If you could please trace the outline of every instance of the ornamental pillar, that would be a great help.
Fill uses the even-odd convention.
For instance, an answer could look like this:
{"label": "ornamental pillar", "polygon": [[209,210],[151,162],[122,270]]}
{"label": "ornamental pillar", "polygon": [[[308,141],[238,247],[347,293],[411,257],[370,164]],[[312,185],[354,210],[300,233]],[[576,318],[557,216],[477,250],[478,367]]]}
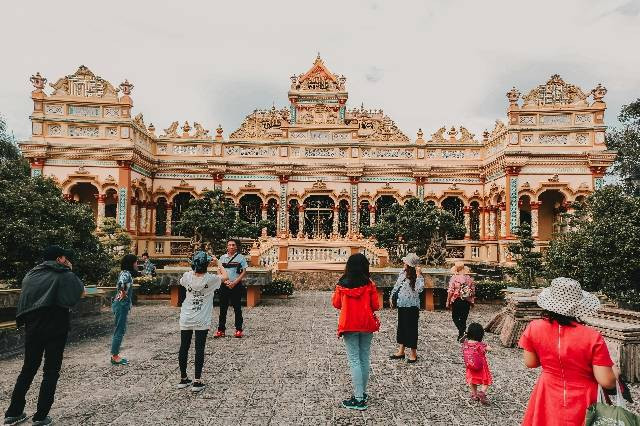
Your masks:
{"label": "ornamental pillar", "polygon": [[298,208],[298,224],[299,222],[298,231],[298,236],[300,237],[304,235],[304,216],[305,206],[303,205],[299,205]]}
{"label": "ornamental pillar", "polygon": [[149,213],[150,233],[153,235],[157,234],[156,233],[156,222],[157,208],[157,204],[155,203],[151,203],[149,211]]}
{"label": "ornamental pillar", "polygon": [[339,233],[339,213],[340,209],[339,205],[335,205],[333,209],[334,212],[333,217],[332,230],[333,228],[332,233],[337,236]]}
{"label": "ornamental pillar", "polygon": [[40,158],[32,158],[30,159],[29,159],[31,170],[31,175],[32,177],[41,176],[43,175],[43,170],[45,162],[45,160]]}
{"label": "ornamental pillar", "polygon": [[370,219],[369,221],[369,225],[372,226],[376,223],[376,208],[374,204],[370,204],[368,207]]}
{"label": "ornamental pillar", "polygon": [[349,236],[355,236],[359,233],[358,212],[358,201],[359,193],[358,189],[359,177],[353,175],[350,179],[350,194],[351,200],[350,205],[351,205],[349,221],[350,225]]}
{"label": "ornamental pillar", "polygon": [[139,233],[142,234],[146,233],[147,219],[147,203],[146,201],[142,201],[141,203],[140,201],[139,212]]}
{"label": "ornamental pillar", "polygon": [[97,196],[96,194],[97,202],[97,226],[99,229],[102,225],[104,221],[105,215],[105,210],[106,194],[98,194]]}
{"label": "ornamental pillar", "polygon": [[347,232],[346,236],[350,236],[352,231],[352,219],[351,221],[352,210],[348,204],[347,207]]}
{"label": "ornamental pillar", "polygon": [[425,177],[417,177],[415,178],[416,184],[416,194],[418,199],[423,200],[424,198],[424,186],[426,179]]}
{"label": "ornamental pillar", "polygon": [[119,168],[118,183],[118,203],[117,208],[119,225],[124,229],[126,229],[130,223],[130,210],[127,205],[131,195],[131,161],[118,161]]}
{"label": "ornamental pillar", "polygon": [[171,235],[172,229],[172,215],[173,203],[167,202],[166,209],[165,230],[165,234],[167,235]]}
{"label": "ornamental pillar", "polygon": [[268,205],[263,203],[261,205],[261,220],[267,220]]}
{"label": "ornamental pillar", "polygon": [[129,219],[130,217],[129,225],[129,229],[132,233],[133,232],[137,230],[137,203],[138,201],[134,198],[132,197],[130,201],[130,206],[131,204]]}
{"label": "ornamental pillar", "polygon": [[486,207],[483,206],[479,208],[480,218],[479,216],[480,224],[480,239],[485,241],[487,232],[486,233],[487,217],[488,211]]}
{"label": "ornamental pillar", "polygon": [[285,238],[288,233],[287,224],[287,199],[288,183],[289,175],[280,175],[279,178],[280,187],[279,202],[278,227],[278,235]]}
{"label": "ornamental pillar", "polygon": [[507,235],[507,207],[506,203],[503,202],[499,204],[500,214],[500,222],[499,227],[500,231],[499,238],[505,238]]}
{"label": "ornamental pillar", "polygon": [[214,190],[222,190],[222,183],[224,175],[225,174],[219,173],[214,173],[216,174],[212,174],[212,176],[214,180]]}
{"label": "ornamental pillar", "polygon": [[471,223],[470,219],[471,207],[469,206],[464,206],[463,211],[464,222],[465,230],[465,234],[464,239],[466,240],[470,240],[471,238],[470,232],[471,228]]}
{"label": "ornamental pillar", "polygon": [[604,184],[604,176],[606,172],[606,166],[590,166],[589,168],[591,172],[593,181],[593,185],[594,191],[601,189]]}
{"label": "ornamental pillar", "polygon": [[518,177],[521,167],[519,166],[508,166],[505,168],[506,178],[506,186],[505,190],[506,200],[506,204],[504,226],[504,237],[513,238],[512,232],[518,225],[518,219],[519,215],[518,208]]}
{"label": "ornamental pillar", "polygon": [[496,225],[497,223],[496,206],[491,205],[488,207],[489,215],[488,230],[488,234],[487,239],[492,240],[498,239],[497,238],[496,233],[497,227]]}
{"label": "ornamental pillar", "polygon": [[539,200],[535,202],[530,202],[531,216],[531,234],[533,238],[537,240],[539,236],[538,237],[539,221],[539,209],[542,204]]}

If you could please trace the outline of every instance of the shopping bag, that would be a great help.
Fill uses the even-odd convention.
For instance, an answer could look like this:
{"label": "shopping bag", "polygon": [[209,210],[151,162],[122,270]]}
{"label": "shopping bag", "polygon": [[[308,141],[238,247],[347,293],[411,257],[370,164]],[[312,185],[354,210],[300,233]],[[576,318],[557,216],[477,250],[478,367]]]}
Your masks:
{"label": "shopping bag", "polygon": [[617,384],[618,389],[616,394],[612,400],[613,405],[607,404],[603,389],[599,386],[597,402],[588,407],[585,420],[585,426],[640,426],[640,416],[637,415],[625,409],[625,403],[622,394],[622,388]]}

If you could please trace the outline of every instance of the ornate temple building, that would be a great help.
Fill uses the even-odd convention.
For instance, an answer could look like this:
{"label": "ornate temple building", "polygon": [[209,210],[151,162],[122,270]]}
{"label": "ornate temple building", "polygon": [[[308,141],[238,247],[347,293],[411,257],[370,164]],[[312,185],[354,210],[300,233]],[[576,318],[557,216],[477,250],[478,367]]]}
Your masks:
{"label": "ornate temple building", "polygon": [[277,239],[290,248],[290,262],[302,257],[320,260],[317,252],[310,257],[293,247],[312,240],[317,249],[326,240],[324,260],[336,259],[345,254],[339,247],[360,240],[360,227],[371,225],[390,206],[416,196],[453,212],[466,226],[466,233],[449,242],[451,257],[473,261],[508,262],[506,246],[521,221],[528,221],[542,250],[556,231],[562,231],[561,213],[602,184],[604,172],[616,155],[605,147],[605,88],[599,85],[587,92],[556,75],[522,95],[515,87],[507,92],[506,118],[496,120],[491,129],[478,137],[464,127],[434,126],[431,133],[418,130],[415,138],[407,136],[383,110],[349,109],[346,78],[330,71],[319,56],[306,73],[292,76],[287,107],[256,110],[247,115],[240,127],[226,136],[221,125],[212,132],[199,122],[170,123],[159,130],[133,110],[132,85],[126,80],[116,87],[84,67],[46,87],[47,80],[38,73],[31,78],[33,90],[32,137],[20,143],[24,155],[30,160],[33,175],[53,176],[69,200],[91,205],[100,224],[104,217],[114,217],[133,235],[138,253],[148,250],[152,257],[181,256],[189,243],[174,230],[189,199],[219,187],[237,204],[241,218],[253,223],[266,219],[276,223]]}

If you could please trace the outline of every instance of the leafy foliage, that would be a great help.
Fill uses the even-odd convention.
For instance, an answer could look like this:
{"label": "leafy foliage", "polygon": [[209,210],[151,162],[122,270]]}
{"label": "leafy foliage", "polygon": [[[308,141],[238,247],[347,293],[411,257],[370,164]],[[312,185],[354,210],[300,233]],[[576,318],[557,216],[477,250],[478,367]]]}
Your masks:
{"label": "leafy foliage", "polygon": [[73,260],[74,271],[87,283],[96,283],[108,270],[109,256],[94,233],[95,223],[92,211],[85,205],[69,203],[63,200],[62,193],[53,180],[41,177],[31,177],[28,164],[20,154],[12,137],[7,134],[4,122],[0,119],[0,218],[0,279],[12,281],[14,285],[18,285],[27,271],[41,261],[42,250],[48,245],[57,244],[75,252]]}
{"label": "leafy foliage", "polygon": [[498,281],[484,280],[476,283],[476,291],[475,295],[478,300],[495,300],[502,299],[503,295],[502,290],[506,289],[509,284],[503,281]]}
{"label": "leafy foliage", "polygon": [[516,261],[515,274],[519,286],[525,288],[532,288],[535,284],[536,278],[543,270],[542,253],[534,251],[535,245],[530,226],[527,222],[524,222],[512,233],[519,238],[519,242],[509,244],[508,249],[511,254],[513,254]]}
{"label": "leafy foliage", "polygon": [[293,284],[290,280],[282,279],[273,279],[269,284],[262,287],[262,295],[292,295],[294,290]]}
{"label": "leafy foliage", "polygon": [[[447,235],[464,233],[464,225],[460,224],[452,214],[416,198],[410,198],[404,205],[394,204],[379,220],[370,230],[372,235],[376,238],[378,246],[387,249],[392,261],[398,262],[400,257],[406,252],[414,252],[429,264],[440,264],[444,258],[443,253]],[[434,247],[440,250],[434,250]]]}
{"label": "leafy foliage", "polygon": [[613,171],[619,174],[625,181],[627,190],[640,197],[640,187],[635,187],[629,182],[630,178],[640,179],[640,98],[635,101],[622,107],[621,111],[618,118],[622,124],[622,128],[614,129],[608,131],[606,139],[606,144],[609,149],[616,150],[618,154],[613,166]]}
{"label": "leafy foliage", "polygon": [[215,253],[223,253],[226,249],[226,243],[229,238],[245,237],[256,238],[260,232],[260,228],[239,219],[236,214],[236,208],[230,200],[226,199],[223,190],[207,191],[202,198],[190,200],[187,208],[183,211],[180,223],[176,229],[183,235],[192,238],[196,248],[202,248]]}
{"label": "leafy foliage", "polygon": [[132,239],[130,235],[126,230],[122,229],[115,218],[104,218],[100,230],[97,231],[97,235],[102,245],[109,256],[109,271],[108,275],[101,283],[110,287],[117,279],[120,269],[120,261],[123,256],[131,252]]}
{"label": "leafy foliage", "polygon": [[618,186],[606,186],[590,196],[584,204],[576,205],[576,212],[569,217],[569,232],[560,235],[552,241],[545,257],[550,277],[565,276],[574,278],[580,281],[584,289],[590,291],[601,291],[608,296],[632,307],[640,308],[640,284],[637,279],[640,269],[640,198],[628,195]]}

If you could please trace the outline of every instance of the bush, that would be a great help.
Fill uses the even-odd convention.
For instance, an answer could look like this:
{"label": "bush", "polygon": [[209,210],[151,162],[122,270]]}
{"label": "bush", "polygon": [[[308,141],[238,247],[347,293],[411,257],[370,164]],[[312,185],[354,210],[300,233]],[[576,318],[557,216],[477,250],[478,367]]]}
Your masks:
{"label": "bush", "polygon": [[508,283],[501,281],[496,281],[484,280],[476,283],[476,298],[479,300],[498,300],[503,298],[502,290],[506,290]]}
{"label": "bush", "polygon": [[150,276],[142,276],[134,279],[134,284],[140,285],[137,293],[146,295],[165,294],[170,294],[170,289],[168,285],[162,285],[162,281],[156,277]]}
{"label": "bush", "polygon": [[290,280],[282,279],[276,279],[271,281],[268,285],[262,287],[262,295],[292,295],[294,289],[293,284]]}

